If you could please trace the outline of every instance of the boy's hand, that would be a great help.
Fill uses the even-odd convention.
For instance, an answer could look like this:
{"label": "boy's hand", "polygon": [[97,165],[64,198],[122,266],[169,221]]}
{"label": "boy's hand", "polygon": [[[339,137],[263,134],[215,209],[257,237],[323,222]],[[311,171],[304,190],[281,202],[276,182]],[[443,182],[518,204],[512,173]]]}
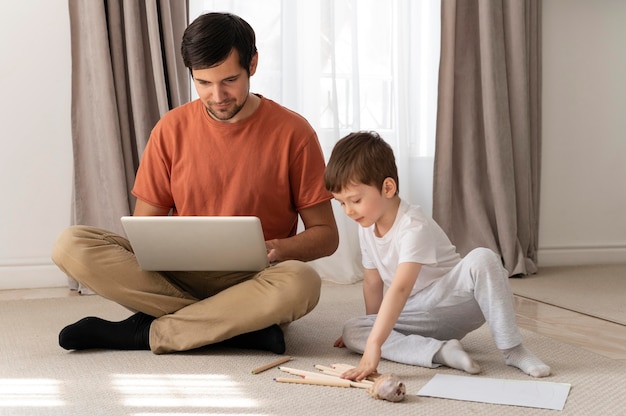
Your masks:
{"label": "boy's hand", "polygon": [[344,345],[342,337],[340,337],[335,341],[333,346],[339,348],[345,348],[345,343]]}
{"label": "boy's hand", "polygon": [[347,371],[342,374],[341,378],[358,381],[361,381],[371,374],[377,372],[377,366],[381,357],[381,349],[378,347],[366,347],[366,349],[359,364],[356,368]]}

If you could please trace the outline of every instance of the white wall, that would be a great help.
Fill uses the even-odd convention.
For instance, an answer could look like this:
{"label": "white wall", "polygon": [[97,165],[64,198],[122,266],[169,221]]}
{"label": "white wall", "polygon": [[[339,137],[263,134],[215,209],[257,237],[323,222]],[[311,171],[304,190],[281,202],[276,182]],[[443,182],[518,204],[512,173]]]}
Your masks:
{"label": "white wall", "polygon": [[[545,0],[543,20],[543,151],[539,265],[609,262],[626,262],[626,49],[622,46],[626,35],[626,2],[619,0]],[[0,289],[35,287],[62,286],[66,281],[65,276],[54,267],[49,258],[52,245],[59,232],[69,224],[72,174],[70,103],[70,83],[71,65],[67,0],[27,0],[0,4],[0,89],[2,96],[0,103],[0,188],[3,192],[0,208]]]}
{"label": "white wall", "polygon": [[0,8],[0,121],[0,188],[3,192],[0,207],[0,289],[64,285],[66,278],[50,261],[51,247],[58,233],[69,224],[72,171],[70,105],[70,72],[69,19],[66,0],[30,0],[1,3]]}
{"label": "white wall", "polygon": [[626,48],[623,43],[626,38],[626,2],[622,0],[543,0],[543,147],[539,247],[539,265],[615,262],[626,263]]}

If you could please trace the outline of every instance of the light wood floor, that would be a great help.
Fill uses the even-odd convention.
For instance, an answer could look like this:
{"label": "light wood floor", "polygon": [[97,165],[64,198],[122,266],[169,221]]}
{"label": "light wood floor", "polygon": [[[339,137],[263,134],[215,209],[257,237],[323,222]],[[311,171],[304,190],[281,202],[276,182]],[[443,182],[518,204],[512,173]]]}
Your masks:
{"label": "light wood floor", "polygon": [[574,345],[607,357],[626,363],[626,326],[535,301],[515,296],[515,302],[518,324],[521,327],[569,344]]}
{"label": "light wood floor", "polygon": [[[575,312],[516,296],[515,303],[518,325],[523,328],[596,353],[621,362],[626,363],[626,326],[595,318]],[[57,297],[78,296],[76,293],[64,288],[5,290],[0,292],[0,301]]]}

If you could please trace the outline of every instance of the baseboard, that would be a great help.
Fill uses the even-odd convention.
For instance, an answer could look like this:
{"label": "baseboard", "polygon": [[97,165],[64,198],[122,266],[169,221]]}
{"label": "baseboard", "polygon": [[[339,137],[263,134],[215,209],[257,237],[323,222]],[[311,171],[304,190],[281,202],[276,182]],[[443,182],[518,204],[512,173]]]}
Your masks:
{"label": "baseboard", "polygon": [[[68,282],[66,275],[62,272],[48,259],[29,259],[17,261],[0,261],[0,290],[60,287],[67,286]],[[538,249],[538,261],[539,267],[605,264],[626,264],[626,246],[607,246],[603,247],[546,247]]]}
{"label": "baseboard", "polygon": [[67,286],[68,282],[67,276],[62,272],[58,268],[50,259],[36,259],[25,259],[16,261],[12,260],[10,261],[0,260],[0,290],[26,289],[33,288],[46,288]]}
{"label": "baseboard", "polygon": [[626,264],[626,246],[599,246],[595,247],[546,247],[538,249],[538,263],[539,267],[562,266],[592,265],[603,264]]}

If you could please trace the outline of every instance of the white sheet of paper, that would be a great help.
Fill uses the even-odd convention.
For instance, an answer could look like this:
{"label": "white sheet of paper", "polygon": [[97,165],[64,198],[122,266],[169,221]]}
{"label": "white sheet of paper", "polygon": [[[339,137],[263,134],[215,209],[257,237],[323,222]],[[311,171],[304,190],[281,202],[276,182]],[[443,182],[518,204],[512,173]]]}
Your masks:
{"label": "white sheet of paper", "polygon": [[496,404],[500,404],[557,410],[563,410],[571,385],[566,383],[559,383],[529,380],[515,380],[436,374],[429,382],[420,389],[417,395]]}

